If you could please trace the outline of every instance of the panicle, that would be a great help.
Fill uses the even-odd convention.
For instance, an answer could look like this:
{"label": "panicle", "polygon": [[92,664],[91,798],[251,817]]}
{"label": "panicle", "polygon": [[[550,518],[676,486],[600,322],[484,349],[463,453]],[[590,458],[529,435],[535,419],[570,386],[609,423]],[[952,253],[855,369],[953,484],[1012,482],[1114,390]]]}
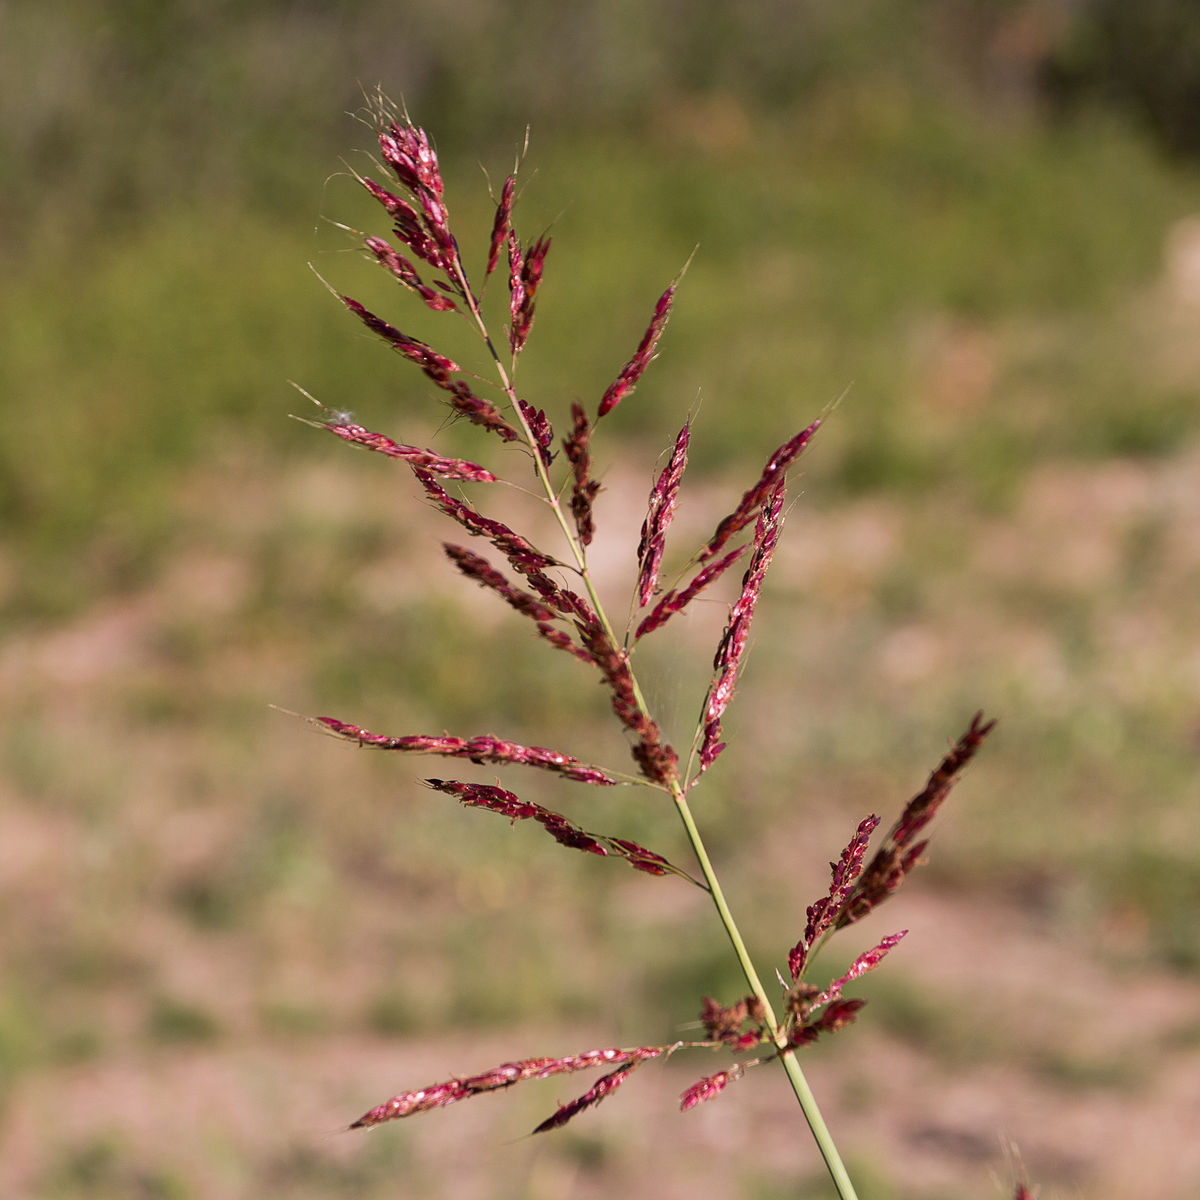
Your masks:
{"label": "panicle", "polygon": [[484,516],[468,503],[451,497],[428,472],[415,468],[414,473],[430,498],[445,513],[460,524],[471,534],[487,538],[509,561],[516,571],[527,576],[542,572],[547,568],[560,565],[554,558],[539,551],[526,539],[517,534],[503,523]]}
{"label": "panicle", "polygon": [[646,606],[654,592],[665,547],[665,535],[674,517],[677,496],[687,461],[687,450],[690,438],[690,423],[685,423],[677,436],[671,458],[656,481],[651,491],[647,516],[642,526],[638,549],[639,573],[637,589],[640,607]]}
{"label": "panicle", "polygon": [[510,310],[511,314],[510,337],[510,347],[514,356],[520,353],[528,337],[534,320],[536,295],[541,283],[545,258],[549,250],[551,239],[544,237],[540,238],[523,252],[518,245],[514,234],[510,230],[508,238],[510,265]]}
{"label": "panicle", "polygon": [[714,557],[735,534],[754,521],[760,507],[788,469],[811,440],[822,422],[817,420],[778,448],[768,461],[758,481],[744,495],[737,508],[720,522],[712,537],[699,556],[702,562]]}
{"label": "panicle", "polygon": [[559,618],[564,601],[560,601],[557,609],[551,607],[536,597],[513,586],[481,556],[459,546],[445,543],[443,549],[463,574],[496,593],[516,610],[534,620],[538,634],[557,648],[565,650],[586,663],[595,665],[590,653],[576,643],[565,632],[550,624]]}
{"label": "panicle", "polygon": [[660,728],[643,710],[638,702],[627,650],[616,648],[598,622],[580,624],[578,628],[585,647],[600,670],[610,690],[613,710],[623,725],[637,736],[638,741],[631,751],[646,778],[668,787],[677,777],[678,758],[674,750],[663,738]]}
{"label": "panicle", "polygon": [[[560,1107],[532,1132],[556,1129],[613,1093],[641,1063],[687,1047],[724,1048],[741,1060],[694,1083],[679,1096],[682,1112],[714,1098],[750,1067],[771,1061],[852,1023],[866,1001],[842,996],[846,986],[878,965],[908,931],[893,932],[859,957],[823,990],[803,978],[816,949],[831,933],[859,920],[890,895],[922,857],[923,832],[994,724],[978,715],[907,806],[870,862],[864,865],[878,816],[865,817],[835,863],[827,892],[807,907],[803,935],[787,956],[791,985],[780,975],[786,1022],[778,1026],[751,967],[742,964],[756,992],[727,1007],[706,996],[700,1018],[707,1040],[519,1060],[396,1095],[356,1119],[350,1128],[366,1128],[524,1082],[594,1068],[606,1070],[586,1092]],[[474,551],[448,543],[443,548],[458,570],[532,621],[538,636],[596,668],[618,720],[632,736],[631,754],[646,780],[674,794],[708,884],[634,841],[591,831],[496,784],[427,778],[428,788],[516,821],[532,821],[564,847],[619,860],[644,874],[680,876],[722,900],[684,802],[677,755],[646,708],[630,665],[630,637],[619,643],[602,612],[555,577],[571,569],[510,528],[449,493],[437,478],[474,482],[499,482],[481,465],[399,443],[333,412],[319,425],[348,443],[409,463],[430,501],[474,537],[483,537],[501,553],[522,587]],[[378,122],[379,151],[398,184],[396,192],[367,177],[358,180],[390,217],[396,243],[370,235],[364,246],[396,280],[434,311],[458,311],[476,325],[496,366],[501,389],[515,407],[510,419],[473,391],[474,376],[421,340],[405,334],[347,295],[339,297],[352,313],[446,394],[452,411],[508,441],[528,443],[549,501],[562,516],[549,482],[554,432],[545,412],[517,396],[488,332],[450,227],[438,157],[425,130],[387,110]],[[713,669],[693,748],[702,775],[722,752],[722,719],[736,689],[759,596],[780,535],[787,473],[822,424],[815,420],[776,449],[734,510],[722,519],[693,562],[691,579],[654,601],[688,455],[690,420],[679,430],[669,460],[653,482],[638,543],[636,597],[644,614],[632,642],[661,627],[750,551],[741,587],[714,655]],[[572,781],[606,788],[628,779],[555,750],[513,742],[492,734],[387,736],[332,717],[309,718],[335,737],[378,749],[548,771]],[[660,296],[636,350],[604,393],[592,419],[578,403],[571,406],[572,425],[561,444],[571,469],[570,506],[577,535],[578,575],[591,585],[581,549],[594,541],[594,503],[602,485],[593,477],[589,443],[597,423],[635,390],[655,354],[673,307],[679,276]],[[509,294],[508,340],[514,367],[530,336],[551,239],[547,234],[522,247],[512,224],[516,167],[501,189],[491,229],[484,280],[507,258]],[[730,540],[753,524],[753,538],[730,550]],[[727,931],[740,943],[728,914],[721,912]],[[1022,1184],[1013,1200],[1033,1200]],[[744,1054],[765,1046],[753,1060]]]}
{"label": "panicle", "polygon": [[447,387],[451,381],[451,375],[462,370],[454,361],[438,353],[425,343],[404,334],[351,298],[343,295],[342,300],[349,310],[357,315],[368,328],[389,343],[406,358],[418,365],[429,378],[440,387]]}
{"label": "panicle", "polygon": [[600,403],[597,416],[602,417],[612,411],[623,398],[632,392],[654,356],[655,349],[668,320],[677,285],[677,280],[662,293],[656,305],[654,313],[636,352],[606,391]]}

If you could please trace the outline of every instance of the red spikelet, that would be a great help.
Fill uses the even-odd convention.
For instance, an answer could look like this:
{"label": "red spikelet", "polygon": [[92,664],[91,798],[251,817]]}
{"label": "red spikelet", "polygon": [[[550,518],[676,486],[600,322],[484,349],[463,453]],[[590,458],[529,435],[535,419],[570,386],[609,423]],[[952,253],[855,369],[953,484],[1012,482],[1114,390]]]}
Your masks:
{"label": "red spikelet", "polygon": [[736,1065],[731,1068],[702,1079],[684,1091],[680,1098],[680,1111],[685,1112],[719,1095],[729,1083],[741,1077],[745,1069],[740,1065]]}
{"label": "red spikelet", "polygon": [[386,437],[353,423],[332,420],[321,423],[321,427],[346,441],[399,460],[444,478],[475,482],[496,482],[496,476],[478,464],[465,460],[445,458],[430,451],[397,443]]}
{"label": "red spikelet", "polygon": [[632,392],[654,356],[655,349],[668,320],[677,285],[676,281],[660,296],[650,323],[634,355],[606,391],[600,403],[597,416],[602,417],[612,411],[623,398]]}
{"label": "red spikelet", "polygon": [[592,479],[589,446],[592,429],[584,409],[578,403],[572,403],[573,427],[571,433],[563,442],[564,453],[572,466],[573,478],[570,505],[581,543],[585,546],[590,544],[594,535],[594,525],[592,513],[594,500],[601,489],[600,483]]}

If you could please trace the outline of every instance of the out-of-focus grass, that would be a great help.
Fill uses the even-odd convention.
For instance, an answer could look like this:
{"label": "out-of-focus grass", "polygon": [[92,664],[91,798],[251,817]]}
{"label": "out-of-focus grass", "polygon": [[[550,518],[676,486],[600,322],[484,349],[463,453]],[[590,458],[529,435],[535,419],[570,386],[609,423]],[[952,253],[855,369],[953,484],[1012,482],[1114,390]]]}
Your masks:
{"label": "out-of-focus grass", "polygon": [[[657,292],[699,244],[653,382],[655,398],[622,415],[623,431],[658,441],[669,436],[683,406],[701,405],[698,466],[745,460],[850,389],[813,477],[851,492],[908,491],[957,482],[982,499],[1010,496],[1024,469],[1047,456],[1168,453],[1196,428],[1191,393],[1146,369],[1130,298],[1157,273],[1163,228],[1193,203],[1192,180],[1161,166],[1123,130],[1098,126],[979,140],[969,124],[841,109],[836,123],[753,122],[738,137],[736,187],[724,183],[729,155],[659,136],[661,147],[595,139],[571,146],[534,143],[540,177],[527,185],[529,229],[550,226],[557,239],[536,339],[523,367],[523,387],[540,403],[599,394],[636,343]],[[11,399],[0,503],[13,531],[5,604],[9,612],[63,612],[151,577],[177,530],[175,482],[181,467],[219,455],[221,444],[256,445],[273,463],[325,452],[318,439],[278,418],[309,406],[282,385],[294,376],[320,400],[395,430],[431,408],[428,390],[387,360],[307,273],[307,259],[337,287],[376,303],[417,335],[448,328],[412,306],[351,250],[353,240],[319,224],[323,214],[356,225],[370,212],[342,179],[270,222],[241,209],[170,209],[86,259],[36,256],[9,280],[0,299],[0,386]],[[488,227],[482,178],[456,170],[450,192],[461,226],[483,233]],[[978,363],[949,394],[930,394],[941,359],[974,348]]]}

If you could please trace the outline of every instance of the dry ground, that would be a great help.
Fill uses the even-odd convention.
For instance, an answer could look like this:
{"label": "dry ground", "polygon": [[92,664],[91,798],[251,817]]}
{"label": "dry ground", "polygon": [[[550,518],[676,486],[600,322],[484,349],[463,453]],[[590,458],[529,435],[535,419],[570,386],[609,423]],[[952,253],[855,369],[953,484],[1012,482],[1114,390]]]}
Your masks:
{"label": "dry ground", "polygon": [[[271,501],[252,467],[230,461],[221,483],[195,481],[195,507],[225,531],[209,544],[182,544],[157,583],[61,627],[7,643],[0,656],[6,738],[0,864],[10,987],[0,1032],[10,1065],[0,1130],[0,1195],[42,1197],[452,1196],[821,1196],[820,1168],[781,1078],[761,1070],[693,1114],[677,1114],[673,1096],[710,1067],[708,1059],[644,1068],[617,1097],[561,1135],[530,1140],[523,1133],[578,1087],[547,1085],[356,1136],[338,1128],[392,1091],[530,1055],[670,1037],[687,1010],[649,1028],[638,954],[707,929],[703,903],[639,878],[571,892],[571,869],[529,882],[486,841],[455,871],[457,812],[426,833],[410,818],[399,834],[379,808],[396,802],[390,767],[266,710],[267,701],[320,704],[303,655],[316,631],[261,628],[308,617],[264,607],[255,539],[320,518],[335,545],[357,513],[388,508],[394,483],[338,466],[298,471]],[[775,581],[777,613],[762,631],[764,668],[745,683],[746,738],[766,750],[770,711],[795,702],[811,729],[785,743],[786,771],[816,752],[802,790],[823,800],[815,812],[744,800],[747,830],[728,843],[733,890],[774,926],[820,889],[823,865],[866,805],[890,812],[921,775],[890,763],[925,695],[939,724],[965,694],[993,695],[1006,725],[965,784],[933,867],[865,934],[911,929],[859,1026],[810,1054],[811,1078],[867,1196],[1003,1196],[1015,1145],[1044,1197],[1187,1199],[1200,1193],[1200,980],[1157,959],[1147,910],[1123,898],[1109,907],[1078,881],[1089,853],[1115,837],[1195,856],[1196,776],[1170,776],[1175,795],[1103,776],[1141,707],[1196,735],[1200,678],[1195,596],[1200,596],[1200,446],[1174,458],[1038,470],[1009,513],[971,516],[947,557],[903,585],[919,596],[884,614],[873,600],[943,525],[942,514],[863,500],[816,517],[794,512]],[[424,595],[430,580],[405,571],[405,546],[384,543],[354,575],[352,611]],[[521,920],[551,947],[508,1022],[505,989],[520,983],[477,939],[522,939]],[[1047,778],[1028,755],[1049,753],[1035,731],[1054,712],[1097,731],[1069,743]],[[474,1026],[454,1004],[466,978],[486,1010]],[[386,983],[403,1012],[391,1026],[369,1015]],[[537,992],[548,986],[555,1016],[537,1020]],[[694,636],[707,638],[720,612],[697,617]],[[1073,657],[1071,630],[1100,647]],[[897,711],[901,733],[878,732],[888,710]],[[935,740],[909,749],[932,767]],[[757,785],[778,780],[743,765]]]}

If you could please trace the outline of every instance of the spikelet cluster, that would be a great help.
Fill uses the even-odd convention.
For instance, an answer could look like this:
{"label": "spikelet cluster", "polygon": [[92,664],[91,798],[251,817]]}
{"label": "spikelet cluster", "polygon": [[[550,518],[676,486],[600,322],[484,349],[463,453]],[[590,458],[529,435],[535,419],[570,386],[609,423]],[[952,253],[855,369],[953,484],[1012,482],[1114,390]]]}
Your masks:
{"label": "spikelet cluster", "polygon": [[[529,342],[552,243],[544,233],[523,244],[514,229],[515,169],[499,190],[480,278],[507,271],[506,337],[490,335],[482,290],[476,292],[453,229],[440,168],[430,137],[402,114],[381,112],[377,142],[389,181],[359,180],[391,223],[392,239],[366,236],[365,251],[405,290],[432,310],[469,323],[492,355],[497,378],[486,387],[449,357],[346,296],[339,297],[350,313],[414,369],[411,382],[434,390],[451,409],[498,439],[527,485],[531,474],[558,517],[566,545],[552,553],[486,511],[489,490],[503,480],[501,469],[411,446],[331,412],[314,423],[342,440],[408,466],[424,498],[482,550],[447,541],[443,548],[454,569],[509,607],[531,635],[578,660],[580,673],[605,690],[629,746],[633,770],[597,765],[561,750],[523,744],[493,733],[381,735],[336,717],[309,718],[325,732],[362,748],[439,757],[510,774],[531,770],[597,788],[642,786],[653,799],[671,798],[683,813],[687,795],[724,752],[722,722],[737,690],[756,614],[783,526],[789,473],[821,425],[811,420],[771,453],[758,477],[663,586],[664,569],[688,460],[693,422],[685,422],[651,488],[639,541],[629,560],[632,599],[627,629],[613,627],[593,586],[587,556],[595,531],[601,487],[592,458],[596,431],[635,392],[656,354],[675,303],[679,277],[660,294],[635,350],[594,404],[573,403],[560,441],[547,412],[518,393],[516,367]],[[533,1080],[604,1068],[589,1090],[555,1110],[534,1132],[556,1129],[613,1094],[643,1063],[697,1048],[727,1055],[726,1066],[699,1079],[679,1097],[684,1112],[717,1097],[752,1068],[798,1050],[853,1023],[865,1002],[843,994],[850,984],[878,965],[905,935],[894,932],[860,954],[843,974],[821,985],[808,979],[813,959],[829,937],[859,921],[891,896],[925,853],[927,825],[993,726],[977,715],[871,856],[869,843],[881,820],[873,814],[862,819],[831,869],[829,888],[805,910],[800,938],[784,956],[788,976],[779,973],[783,1018],[777,1020],[761,987],[729,1005],[705,996],[699,1016],[703,1039],[508,1061],[482,1072],[399,1093],[361,1116],[351,1128],[371,1127]],[[716,649],[688,754],[680,755],[646,702],[635,669],[635,651],[741,562],[745,568]],[[700,870],[694,874],[630,838],[596,832],[493,781],[429,778],[428,788],[470,807],[539,827],[560,845],[600,858],[620,860],[645,875],[679,880],[715,894],[715,875],[692,839]]]}

